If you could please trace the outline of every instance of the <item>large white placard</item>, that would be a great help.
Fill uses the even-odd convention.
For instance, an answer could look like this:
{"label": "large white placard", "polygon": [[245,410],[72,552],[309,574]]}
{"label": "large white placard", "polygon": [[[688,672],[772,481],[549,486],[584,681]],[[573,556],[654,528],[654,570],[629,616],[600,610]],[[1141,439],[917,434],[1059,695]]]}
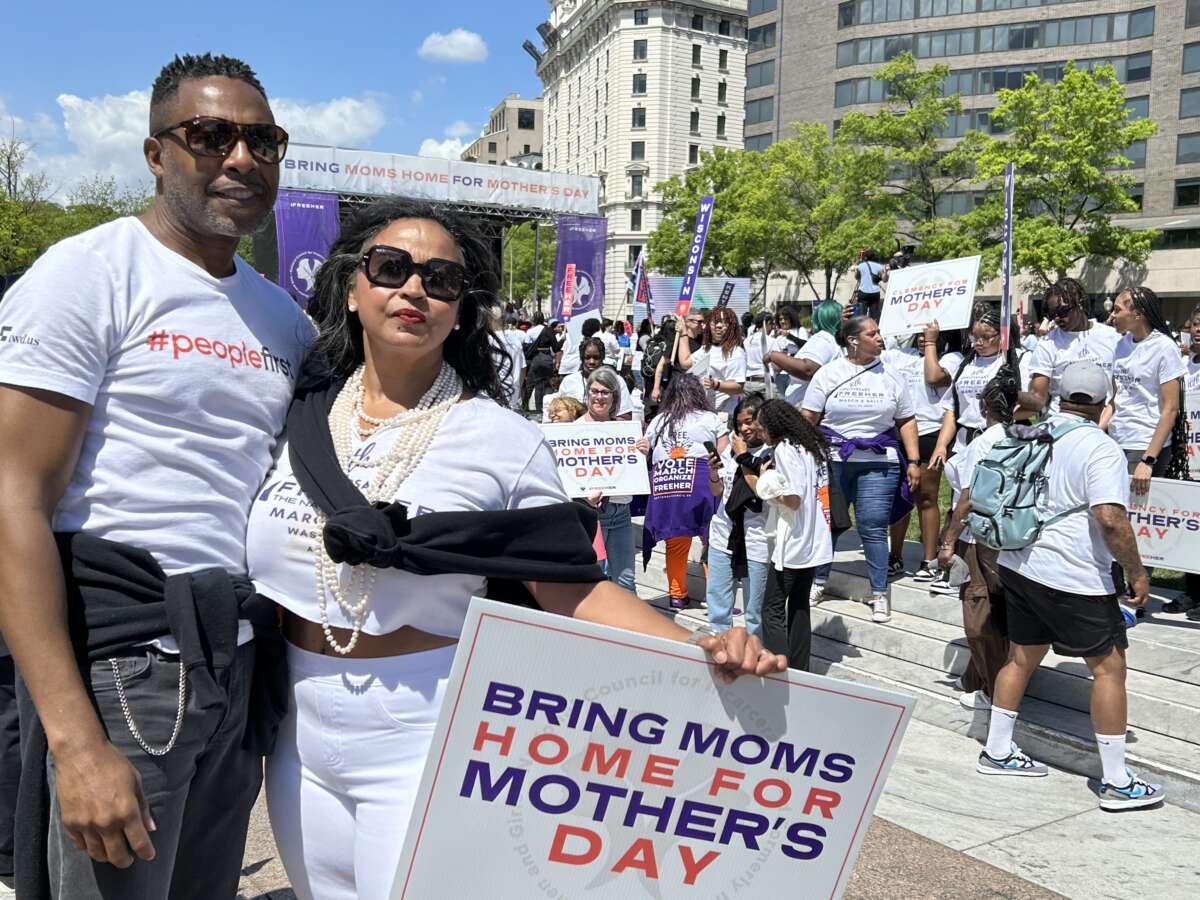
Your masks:
{"label": "large white placard", "polygon": [[1190,474],[1193,479],[1200,481],[1200,388],[1188,390],[1185,395],[1187,446]]}
{"label": "large white placard", "polygon": [[403,196],[442,202],[456,202],[552,212],[598,215],[598,178],[506,166],[495,166],[440,159],[292,143],[281,166],[280,187],[374,196]]}
{"label": "large white placard", "polygon": [[1128,515],[1136,537],[1143,565],[1188,572],[1200,572],[1200,495],[1200,482],[1185,482],[1152,477],[1150,490],[1145,494],[1131,493]]}
{"label": "large white placard", "polygon": [[642,435],[641,425],[631,420],[599,423],[546,424],[542,426],[548,443],[554,452],[560,478],[569,497],[584,497],[596,491],[609,495],[645,495],[650,492],[648,471],[645,456],[634,447]]}
{"label": "large white placard", "polygon": [[880,330],[886,337],[919,333],[935,319],[943,331],[969,327],[980,262],[979,255],[893,270],[889,273],[880,321]]}
{"label": "large white placard", "polygon": [[763,679],[743,676],[730,685],[718,680],[703,653],[696,647],[477,599],[470,606],[392,892],[393,900],[440,898],[606,898],[636,900],[667,898],[773,897],[836,898],[841,895],[915,703],[910,697],[794,671]]}

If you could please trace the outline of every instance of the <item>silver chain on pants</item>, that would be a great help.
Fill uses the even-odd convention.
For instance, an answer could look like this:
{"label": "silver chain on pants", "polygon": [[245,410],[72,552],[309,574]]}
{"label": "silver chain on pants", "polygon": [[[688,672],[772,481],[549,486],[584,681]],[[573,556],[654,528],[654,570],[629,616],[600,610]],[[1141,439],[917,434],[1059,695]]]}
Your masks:
{"label": "silver chain on pants", "polygon": [[181,659],[179,666],[180,670],[177,715],[172,733],[166,745],[162,747],[153,747],[143,738],[134,721],[126,696],[117,659],[113,658],[109,660],[112,670],[119,702],[130,734],[138,744],[147,754],[157,757],[165,756],[175,745],[180,733],[186,707],[187,693],[186,671]]}

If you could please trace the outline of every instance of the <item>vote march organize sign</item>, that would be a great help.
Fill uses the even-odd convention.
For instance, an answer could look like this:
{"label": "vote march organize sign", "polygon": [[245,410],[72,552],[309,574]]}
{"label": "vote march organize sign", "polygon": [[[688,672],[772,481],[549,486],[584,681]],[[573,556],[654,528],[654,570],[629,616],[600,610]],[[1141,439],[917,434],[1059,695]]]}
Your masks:
{"label": "vote march organize sign", "polygon": [[547,424],[542,425],[546,440],[554,453],[559,477],[569,497],[584,497],[598,490],[607,495],[646,495],[650,490],[646,457],[634,447],[642,435],[640,424],[632,421],[595,423]]}
{"label": "vote march organize sign", "polygon": [[1191,482],[1151,478],[1149,491],[1144,495],[1131,492],[1128,516],[1134,532],[1143,564],[1148,567],[1152,566],[1187,572],[1200,572],[1200,559],[1196,551],[1200,543],[1200,482]]}
{"label": "vote march organize sign", "polygon": [[980,262],[979,255],[898,269],[889,272],[879,326],[884,335],[895,336],[919,333],[931,322],[937,321],[942,331],[969,327]]}
{"label": "vote march organize sign", "polygon": [[915,703],[914,698],[794,671],[725,684],[697,647],[475,598],[467,616],[393,887],[392,900],[438,897],[703,898],[726,896],[836,898],[842,894]]}

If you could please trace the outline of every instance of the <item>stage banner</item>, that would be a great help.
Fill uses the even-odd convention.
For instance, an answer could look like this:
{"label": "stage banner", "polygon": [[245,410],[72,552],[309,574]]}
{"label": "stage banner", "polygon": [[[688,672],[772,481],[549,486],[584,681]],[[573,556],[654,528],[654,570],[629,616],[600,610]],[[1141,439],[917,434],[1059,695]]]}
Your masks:
{"label": "stage banner", "polygon": [[642,436],[640,423],[627,421],[597,423],[542,424],[546,440],[554,453],[559,477],[569,497],[585,497],[597,490],[607,495],[645,495],[649,493],[649,477],[645,458],[634,446]]}
{"label": "stage banner", "polygon": [[275,210],[278,256],[278,283],[302,306],[306,306],[314,291],[316,271],[326,258],[330,247],[340,233],[337,195],[311,192],[279,190]]}
{"label": "stage banner", "polygon": [[937,321],[943,331],[965,328],[969,326],[981,257],[974,256],[897,269],[890,273],[879,328],[886,337],[920,333],[930,322]]}
{"label": "stage banner", "polygon": [[693,301],[694,290],[701,266],[705,242],[714,204],[713,197],[704,197],[700,203],[695,221],[692,241],[689,249],[688,258],[676,306],[676,315],[681,319],[687,316]]}
{"label": "stage banner", "polygon": [[1189,468],[1191,477],[1200,482],[1200,370],[1188,374],[1185,380],[1186,391],[1184,398],[1186,417],[1185,425],[1187,434]]}
{"label": "stage banner", "polygon": [[1200,555],[1196,554],[1200,542],[1200,482],[1187,482],[1152,477],[1150,490],[1145,494],[1138,494],[1131,491],[1128,515],[1137,540],[1142,562],[1147,567],[1158,567],[1187,572],[1200,572]]}
{"label": "stage banner", "polygon": [[1001,319],[1003,326],[1000,332],[1000,348],[1002,353],[1007,352],[1009,345],[1011,315],[1011,278],[1013,251],[1013,210],[1015,183],[1015,165],[1011,162],[1006,165],[1005,176],[1005,200],[1004,237],[1002,255],[1002,278]]}
{"label": "stage banner", "polygon": [[561,216],[557,224],[557,252],[551,300],[551,317],[567,323],[567,346],[575,350],[582,339],[582,326],[587,319],[602,317],[607,241],[607,219],[600,217]]}
{"label": "stage banner", "polygon": [[[750,309],[751,281],[747,278],[702,277],[697,279],[693,292],[692,306],[699,309],[712,309],[718,306],[727,285],[734,284],[729,301],[725,304],[740,316]],[[648,302],[634,302],[635,328],[648,314],[653,323],[660,322],[663,316],[676,314],[675,298],[679,295],[683,281],[683,277],[648,275],[643,279],[648,297]]]}
{"label": "stage banner", "polygon": [[469,608],[393,886],[392,900],[424,900],[435,897],[581,897],[623,900],[670,898],[775,897],[836,898],[842,895],[915,703],[915,698],[796,671],[723,683],[698,647],[476,598]]}

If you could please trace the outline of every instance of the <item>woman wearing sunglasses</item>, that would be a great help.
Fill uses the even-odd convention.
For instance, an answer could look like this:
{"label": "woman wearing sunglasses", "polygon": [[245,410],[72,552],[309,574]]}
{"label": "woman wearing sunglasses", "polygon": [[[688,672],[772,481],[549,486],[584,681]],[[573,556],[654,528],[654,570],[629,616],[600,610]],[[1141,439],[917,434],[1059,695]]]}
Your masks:
{"label": "woman wearing sunglasses", "polygon": [[[319,272],[311,311],[320,333],[302,375],[277,461],[252,510],[246,548],[249,568],[258,590],[281,605],[290,671],[290,704],[267,774],[268,803],[281,856],[299,898],[354,897],[369,900],[387,898],[470,597],[487,593],[561,614],[681,641],[689,634],[602,576],[592,548],[595,520],[586,508],[566,501],[553,456],[538,428],[502,406],[491,321],[493,262],[490,247],[471,220],[416,201],[389,199],[365,207],[348,222]],[[740,631],[700,640],[721,668],[762,673],[783,670],[786,661],[764,651],[757,639]]]}
{"label": "woman wearing sunglasses", "polygon": [[1072,278],[1063,278],[1046,289],[1043,300],[1043,313],[1056,326],[1041,339],[1031,355],[1030,366],[1029,398],[1022,398],[1021,405],[1040,410],[1049,405],[1052,411],[1058,412],[1059,380],[1068,365],[1081,360],[1093,360],[1107,372],[1112,373],[1117,347],[1122,335],[1109,325],[1090,319],[1088,313],[1088,295],[1080,282]]}

